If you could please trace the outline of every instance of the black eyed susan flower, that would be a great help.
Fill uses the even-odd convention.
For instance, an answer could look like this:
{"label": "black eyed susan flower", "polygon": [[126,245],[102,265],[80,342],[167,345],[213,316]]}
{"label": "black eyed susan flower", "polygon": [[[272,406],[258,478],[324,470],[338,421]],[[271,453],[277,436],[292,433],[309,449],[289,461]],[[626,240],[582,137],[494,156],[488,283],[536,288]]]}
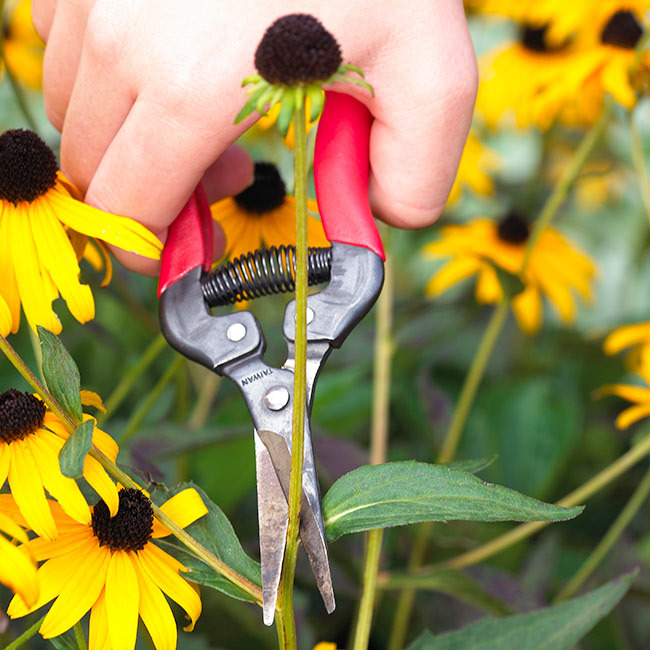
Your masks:
{"label": "black eyed susan flower", "polygon": [[494,185],[489,173],[497,169],[499,165],[498,158],[495,152],[482,143],[471,131],[465,145],[454,183],[446,203],[453,204],[460,198],[464,190],[468,188],[477,194],[487,196],[494,193]]}
{"label": "black eyed susan flower", "polygon": [[[287,133],[295,110],[303,110],[305,97],[311,102],[309,120],[316,120],[322,109],[324,98],[322,85],[339,82],[359,84],[372,92],[372,87],[364,80],[362,71],[357,67],[343,62],[340,46],[334,37],[315,17],[308,14],[295,13],[278,18],[266,31],[256,50],[255,65],[257,72],[243,80],[243,86],[252,85],[247,92],[249,98],[237,117],[237,123],[255,110],[262,115],[277,104],[282,104],[277,119],[278,128],[284,137]],[[356,73],[358,77],[349,77],[348,72]]]}
{"label": "black eyed susan flower", "polygon": [[[164,593],[184,609],[191,621],[186,630],[192,629],[202,610],[198,589],[182,577],[183,565],[151,541],[171,534],[168,530],[153,518],[153,512],[149,498],[141,490],[121,489],[119,495],[119,509],[113,518],[103,500],[94,507],[91,522],[85,525],[72,519],[55,503],[49,504],[60,531],[58,540],[35,539],[31,544],[37,561],[45,561],[37,572],[42,591],[36,603],[29,607],[18,594],[7,608],[11,618],[23,616],[55,599],[42,624],[40,632],[44,638],[56,637],[72,627],[90,610],[89,650],[134,650],[139,617],[143,620],[157,650],[175,650],[177,641],[176,623]],[[160,507],[178,526],[185,527],[206,514],[207,510],[196,490],[190,488],[178,493]]]}
{"label": "black eyed susan flower", "polygon": [[[29,528],[44,538],[53,539],[57,538],[57,526],[48,507],[45,490],[60,503],[65,512],[74,519],[88,525],[91,520],[90,509],[76,482],[62,475],[59,466],[59,453],[69,434],[66,428],[41,400],[32,394],[10,389],[0,395],[0,489],[7,480],[13,497]],[[116,487],[97,460],[87,455],[85,460],[83,476],[109,506],[113,514],[117,512],[118,500]],[[117,444],[103,431],[95,427],[93,434],[93,444],[114,462],[118,452]],[[86,414],[84,420],[92,419]]]}
{"label": "black eyed susan flower", "polygon": [[76,319],[83,323],[94,317],[94,301],[90,288],[80,282],[78,260],[83,256],[89,236],[150,258],[158,258],[162,247],[158,239],[145,228],[131,219],[106,213],[83,203],[77,191],[58,170],[54,154],[36,134],[28,130],[14,129],[0,135],[0,285],[0,294],[11,311],[13,333],[19,328],[21,303],[31,328],[41,325],[58,334],[62,327],[52,308],[52,303],[60,294]]}
{"label": "black eyed susan flower", "polygon": [[[8,9],[3,25],[2,46],[5,61],[13,77],[31,88],[38,89],[42,86],[42,72],[44,45],[33,26],[31,14],[31,0],[19,0],[12,4],[7,3]],[[3,65],[0,61],[0,73]]]}
{"label": "black eyed susan flower", "polygon": [[[226,254],[233,258],[264,246],[268,247],[295,244],[295,198],[286,194],[286,188],[277,168],[272,163],[258,162],[255,166],[255,176],[253,184],[238,195],[219,201],[211,206],[212,217],[223,227],[226,237]],[[319,219],[308,216],[308,241],[310,246],[329,246]],[[310,212],[317,213],[318,209],[315,201],[308,199],[307,206]]]}
{"label": "black eyed susan flower", "polygon": [[[30,549],[28,537],[22,527],[17,524],[3,508],[3,503],[0,503],[0,583],[7,586],[15,593],[19,594],[23,601],[31,605],[35,603],[39,594],[39,583],[37,578],[35,561]],[[16,510],[15,506],[12,502],[9,512]]]}
{"label": "black eyed susan flower", "polygon": [[[428,296],[437,297],[452,286],[471,276],[478,276],[475,293],[478,302],[494,304],[503,299],[504,292],[497,273],[497,267],[513,275],[519,274],[529,233],[528,225],[521,217],[511,213],[498,223],[484,218],[464,225],[452,225],[441,228],[440,238],[424,247],[425,254],[431,258],[452,257],[431,277],[425,289]],[[592,285],[595,269],[590,259],[558,231],[548,227],[541,235],[532,253],[523,278],[524,290],[512,299],[512,307],[520,328],[529,335],[538,331],[542,322],[542,294],[547,297],[556,310],[562,322],[571,323],[575,317],[575,303],[571,290],[575,290],[585,300],[592,300]]]}
{"label": "black eyed susan flower", "polygon": [[631,348],[626,358],[627,364],[630,369],[637,370],[644,367],[650,371],[650,322],[643,322],[620,327],[611,332],[606,338],[603,344],[603,349],[607,355],[614,355],[626,349]]}

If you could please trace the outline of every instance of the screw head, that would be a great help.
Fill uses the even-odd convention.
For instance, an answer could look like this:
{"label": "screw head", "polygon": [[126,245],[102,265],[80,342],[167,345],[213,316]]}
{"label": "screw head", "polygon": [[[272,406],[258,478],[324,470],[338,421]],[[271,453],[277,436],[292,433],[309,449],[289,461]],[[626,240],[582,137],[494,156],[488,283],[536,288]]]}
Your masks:
{"label": "screw head", "polygon": [[272,411],[278,411],[284,408],[288,403],[290,399],[289,391],[283,386],[275,386],[268,390],[263,399],[265,405]]}
{"label": "screw head", "polygon": [[226,335],[229,340],[233,342],[237,342],[242,340],[246,335],[247,330],[244,324],[238,322],[230,325],[227,330]]}

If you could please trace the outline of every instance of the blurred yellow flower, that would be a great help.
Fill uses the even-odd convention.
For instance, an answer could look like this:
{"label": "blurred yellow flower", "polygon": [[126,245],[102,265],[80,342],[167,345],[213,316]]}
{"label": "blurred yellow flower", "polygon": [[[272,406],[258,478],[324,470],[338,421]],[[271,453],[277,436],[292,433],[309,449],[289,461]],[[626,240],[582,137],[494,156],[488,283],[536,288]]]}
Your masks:
{"label": "blurred yellow flower", "polygon": [[15,332],[19,329],[21,304],[31,328],[41,325],[55,333],[61,332],[61,324],[52,307],[53,301],[61,295],[75,318],[82,323],[94,318],[94,301],[90,287],[81,283],[78,260],[84,255],[89,236],[156,260],[162,247],[159,240],[140,224],[130,219],[104,212],[83,203],[78,192],[58,170],[54,154],[34,132],[14,128],[0,135],[0,278],[0,294],[10,310],[12,322],[11,331]]}
{"label": "blurred yellow flower", "polygon": [[[40,89],[42,85],[42,71],[44,48],[44,44],[34,29],[31,14],[31,0],[18,0],[18,2],[8,5],[4,25],[4,31],[2,39],[2,49],[6,63],[13,77],[31,88]],[[0,71],[2,71],[1,62],[0,63]]]}
{"label": "blurred yellow flower", "polygon": [[[608,395],[615,395],[633,403],[633,405],[627,408],[620,413],[616,419],[615,424],[620,429],[626,429],[632,424],[643,418],[650,416],[650,388],[646,388],[637,385],[619,384],[610,384],[599,388],[595,393],[595,397],[602,397]],[[650,386],[650,377],[647,370],[640,369],[639,376],[647,386]]]}
{"label": "blurred yellow flower", "polygon": [[[32,394],[11,389],[0,394],[0,489],[7,481],[12,495],[29,528],[46,539],[56,539],[58,530],[47,506],[45,490],[59,501],[65,512],[78,521],[89,524],[91,515],[88,505],[76,482],[60,473],[59,454],[70,433],[54,413],[50,412],[42,401]],[[117,511],[117,489],[99,462],[88,455],[84,463],[83,476],[98,494],[108,503],[113,514]],[[118,446],[109,435],[95,426],[91,442],[114,463],[118,452]],[[84,421],[92,419],[89,415],[84,415]]]}
{"label": "blurred yellow flower", "polygon": [[[41,582],[41,596],[29,607],[18,594],[13,598],[6,612],[13,618],[22,617],[55,599],[38,630],[44,638],[57,637],[72,627],[90,610],[89,650],[110,649],[131,650],[135,648],[139,617],[147,627],[156,650],[175,650],[177,643],[177,628],[174,616],[164,594],[179,604],[187,613],[191,622],[185,629],[190,631],[203,610],[198,588],[184,579],[180,572],[186,570],[182,564],[150,540],[170,535],[170,531],[153,519],[153,512],[149,498],[141,490],[121,489],[119,495],[119,508],[113,517],[103,500],[94,506],[91,520],[86,524],[73,521],[56,503],[48,502],[61,533],[57,540],[37,539],[30,543],[36,559],[44,562],[37,574]],[[160,509],[178,525],[184,528],[208,512],[196,490],[189,488],[178,493],[163,504]]]}
{"label": "blurred yellow flower", "polygon": [[[459,282],[474,275],[478,276],[475,293],[478,302],[492,304],[503,300],[504,293],[496,271],[497,267],[513,275],[518,275],[522,265],[529,232],[526,222],[515,214],[510,214],[498,223],[484,218],[467,224],[446,226],[440,229],[440,238],[424,247],[424,254],[429,258],[451,257],[430,279],[425,288],[426,295],[436,297]],[[512,307],[520,328],[529,335],[538,331],[542,322],[542,295],[546,296],[555,308],[561,321],[565,323],[573,322],[576,312],[572,289],[587,301],[593,298],[592,285],[595,269],[590,259],[555,229],[549,228],[540,235],[523,277],[524,290],[512,298]]]}
{"label": "blurred yellow flower", "polygon": [[627,348],[632,348],[628,354],[626,360],[629,368],[637,371],[641,368],[647,368],[650,372],[650,322],[642,322],[634,324],[622,326],[611,332],[606,338],[603,344],[603,349],[607,355],[613,355],[618,353]]}
{"label": "blurred yellow flower", "polygon": [[313,650],[337,650],[337,646],[335,643],[325,642],[320,642],[315,646],[314,646]]}
{"label": "blurred yellow flower", "polygon": [[489,172],[494,171],[500,166],[497,154],[481,142],[474,134],[470,133],[466,142],[455,180],[446,204],[453,204],[460,198],[464,190],[468,188],[480,195],[491,195],[494,191],[494,186]]}
{"label": "blurred yellow flower", "polygon": [[[22,527],[17,524],[6,511],[0,502],[0,583],[5,585],[20,596],[23,600],[31,605],[35,603],[39,595],[39,584],[36,572],[36,565],[29,544],[28,538]],[[5,495],[5,499],[11,499],[10,495]]]}
{"label": "blurred yellow flower", "polygon": [[[248,253],[263,246],[268,247],[295,244],[295,198],[286,194],[286,188],[275,165],[268,163],[255,163],[255,179],[251,186],[236,196],[221,200],[211,206],[212,217],[221,225],[226,236],[226,254],[232,259]],[[310,246],[329,246],[319,219],[309,215],[308,220],[308,241]],[[309,212],[318,213],[316,201],[308,199],[307,208]]]}

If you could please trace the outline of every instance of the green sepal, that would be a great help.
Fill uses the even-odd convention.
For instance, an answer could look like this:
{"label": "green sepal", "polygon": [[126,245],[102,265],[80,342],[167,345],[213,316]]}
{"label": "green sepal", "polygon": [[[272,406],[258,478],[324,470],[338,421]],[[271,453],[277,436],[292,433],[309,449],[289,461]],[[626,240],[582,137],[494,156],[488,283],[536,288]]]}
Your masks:
{"label": "green sepal", "polygon": [[276,92],[276,88],[273,86],[269,86],[259,94],[255,103],[255,108],[259,114],[266,114],[265,106],[272,98]]}
{"label": "green sepal", "polygon": [[78,424],[82,419],[82,408],[80,392],[80,377],[78,367],[63,344],[57,336],[41,326],[37,326],[38,335],[41,343],[43,361],[42,366],[44,380],[49,391],[65,412]]}
{"label": "green sepal", "polygon": [[234,121],[234,124],[238,124],[255,110],[256,98],[257,97],[253,96],[249,98],[237,115]]}
{"label": "green sepal", "polygon": [[242,82],[242,87],[244,87],[252,83],[257,83],[263,79],[261,75],[258,73],[253,73],[245,78]]}
{"label": "green sepal", "polygon": [[59,463],[62,474],[69,478],[77,479],[82,477],[84,468],[85,459],[91,447],[94,427],[94,420],[87,420],[79,425],[73,433],[68,438],[65,442],[59,454]]}
{"label": "green sepal", "polygon": [[320,86],[313,84],[306,87],[307,96],[310,98],[311,108],[309,118],[309,122],[314,122],[319,116],[322,110],[324,99],[324,94]]}
{"label": "green sepal", "polygon": [[363,72],[359,67],[352,64],[347,63],[340,65],[339,70],[343,70],[345,72],[351,71],[357,74],[362,78],[365,78],[365,74]]}
{"label": "green sepal", "polygon": [[292,118],[295,106],[295,97],[294,93],[289,92],[284,95],[281,104],[281,109],[277,119],[277,127],[282,136],[286,138]]}
{"label": "green sepal", "polygon": [[374,90],[373,86],[364,80],[359,78],[352,77],[336,72],[328,81],[328,83],[349,83],[364,87],[369,91],[372,97],[374,97]]}

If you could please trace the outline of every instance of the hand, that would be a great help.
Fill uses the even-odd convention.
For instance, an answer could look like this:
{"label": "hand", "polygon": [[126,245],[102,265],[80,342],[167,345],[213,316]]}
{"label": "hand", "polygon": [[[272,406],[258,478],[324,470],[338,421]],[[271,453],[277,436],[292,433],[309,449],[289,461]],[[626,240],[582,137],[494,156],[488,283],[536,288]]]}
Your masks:
{"label": "hand", "polygon": [[[111,212],[135,218],[161,237],[203,176],[211,199],[240,192],[252,179],[252,163],[244,151],[229,146],[252,123],[232,124],[246,97],[240,81],[254,70],[254,52],[266,28],[281,14],[300,12],[315,14],[340,43],[344,61],[360,66],[375,89],[374,100],[363,90],[346,85],[337,88],[362,100],[372,111],[370,200],[376,215],[392,225],[409,229],[431,224],[440,214],[453,181],[471,119],[477,83],[476,63],[460,0],[410,0],[407,4],[381,0],[281,0],[276,2],[189,0],[181,5],[175,0],[32,0],[35,27],[47,43],[44,65],[44,102],[49,119],[62,132],[61,169],[85,194],[86,202]],[[122,254],[121,259],[135,270],[156,272],[150,263]]]}

